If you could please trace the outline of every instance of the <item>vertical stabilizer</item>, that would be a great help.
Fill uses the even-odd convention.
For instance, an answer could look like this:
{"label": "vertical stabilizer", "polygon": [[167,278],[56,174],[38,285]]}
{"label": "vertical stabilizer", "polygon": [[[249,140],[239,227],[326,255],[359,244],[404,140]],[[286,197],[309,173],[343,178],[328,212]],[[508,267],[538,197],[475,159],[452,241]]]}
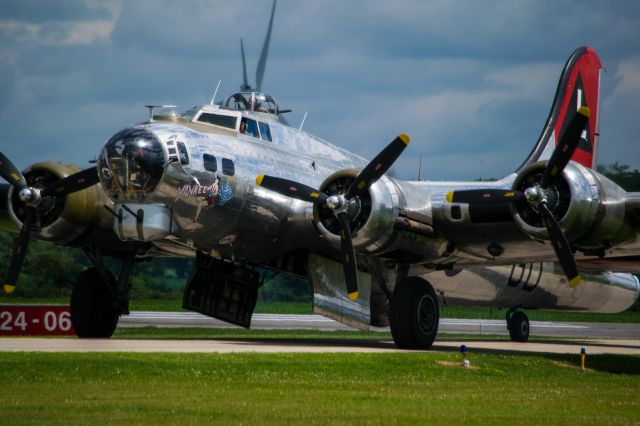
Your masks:
{"label": "vertical stabilizer", "polygon": [[518,170],[531,163],[542,160],[548,160],[555,147],[560,136],[580,107],[586,106],[592,111],[579,144],[571,159],[591,169],[596,165],[599,134],[599,96],[601,63],[595,51],[589,47],[581,47],[572,53],[564,68],[560,78],[550,113],[539,139],[528,157]]}

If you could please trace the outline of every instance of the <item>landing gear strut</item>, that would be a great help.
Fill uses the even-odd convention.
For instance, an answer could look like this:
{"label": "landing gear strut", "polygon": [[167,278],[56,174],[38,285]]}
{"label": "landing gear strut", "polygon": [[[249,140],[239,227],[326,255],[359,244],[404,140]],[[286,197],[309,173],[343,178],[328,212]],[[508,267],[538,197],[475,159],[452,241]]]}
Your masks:
{"label": "landing gear strut", "polygon": [[507,313],[506,317],[507,325],[509,332],[511,340],[515,342],[527,342],[529,337],[530,331],[530,326],[528,318],[526,314],[520,311],[516,311],[515,309],[510,309]]}
{"label": "landing gear strut", "polygon": [[439,320],[439,303],[433,287],[423,279],[416,277],[409,277],[397,282],[391,299],[390,314],[390,323],[391,331],[395,344],[399,347],[405,349],[426,349],[430,348],[437,335]]}

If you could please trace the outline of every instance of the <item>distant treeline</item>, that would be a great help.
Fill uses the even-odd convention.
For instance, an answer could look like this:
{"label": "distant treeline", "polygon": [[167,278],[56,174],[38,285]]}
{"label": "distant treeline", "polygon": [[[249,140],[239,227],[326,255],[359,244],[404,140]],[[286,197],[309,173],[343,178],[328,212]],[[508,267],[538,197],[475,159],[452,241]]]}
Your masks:
{"label": "distant treeline", "polygon": [[[70,295],[77,276],[85,269],[92,266],[82,250],[56,246],[40,241],[32,241],[15,293],[16,297],[62,297]],[[193,260],[178,258],[154,258],[153,260],[136,263],[132,279],[132,290],[131,297],[135,299],[160,299],[179,298],[192,270]],[[310,302],[312,295],[307,281],[282,273],[274,276],[274,272],[268,271],[262,287],[259,292],[259,298],[267,301]],[[11,258],[14,235],[0,232],[0,276],[5,276]],[[106,264],[116,275],[119,268],[119,262],[107,259]]]}

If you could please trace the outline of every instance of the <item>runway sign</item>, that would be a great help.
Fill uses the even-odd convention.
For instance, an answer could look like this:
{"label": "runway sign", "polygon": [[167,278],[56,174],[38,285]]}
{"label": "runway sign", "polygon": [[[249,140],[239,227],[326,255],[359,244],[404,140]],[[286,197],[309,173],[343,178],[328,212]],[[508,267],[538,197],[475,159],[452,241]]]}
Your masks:
{"label": "runway sign", "polygon": [[71,320],[70,307],[66,305],[8,305],[0,304],[0,336],[31,336],[54,335],[75,335]]}

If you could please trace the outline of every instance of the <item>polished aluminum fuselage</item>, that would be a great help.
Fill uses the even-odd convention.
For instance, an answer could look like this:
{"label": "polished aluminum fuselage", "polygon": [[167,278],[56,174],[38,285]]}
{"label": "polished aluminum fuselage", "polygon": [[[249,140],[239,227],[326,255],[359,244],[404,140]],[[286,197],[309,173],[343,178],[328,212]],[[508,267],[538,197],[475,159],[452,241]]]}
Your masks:
{"label": "polished aluminum fuselage", "polygon": [[[155,134],[171,158],[171,148],[181,142],[186,148],[189,163],[167,162],[160,184],[144,198],[146,204],[162,206],[170,211],[171,226],[165,237],[151,240],[158,252],[179,255],[200,251],[219,258],[259,265],[299,249],[337,260],[339,237],[328,232],[318,220],[312,204],[286,197],[258,186],[254,180],[261,174],[281,177],[320,189],[329,176],[364,167],[365,159],[280,122],[275,115],[243,112],[243,117],[253,117],[269,125],[272,139],[268,141],[232,130],[188,122],[152,121],[135,125]],[[566,309],[610,311],[626,308],[638,296],[638,283],[634,278],[610,279],[601,274],[592,278],[599,291],[582,288],[580,298],[574,290],[562,289],[566,281],[561,271],[552,266],[555,256],[552,246],[542,238],[531,238],[513,218],[497,222],[474,223],[466,205],[459,205],[456,214],[445,198],[448,191],[475,188],[511,188],[518,177],[515,173],[495,182],[449,182],[403,181],[383,176],[370,190],[373,207],[371,218],[352,238],[360,256],[374,256],[398,264],[397,253],[404,253],[402,263],[411,263],[410,274],[425,276],[450,304],[505,305],[505,293],[518,306]],[[629,228],[625,210],[617,208],[618,216],[607,219],[625,232],[624,240],[608,248],[607,255],[639,255],[640,247],[637,228]],[[550,262],[541,272],[536,291],[509,285],[514,266],[531,262]],[[622,303],[603,304],[602,299],[614,289],[624,295]],[[584,173],[580,165],[570,165],[564,173]],[[453,270],[467,269],[459,275],[436,271],[441,268]],[[366,311],[369,300],[360,300],[360,310]],[[215,169],[204,164],[213,157],[217,165]],[[593,185],[612,185],[603,178]],[[116,203],[126,204],[128,197],[124,194]],[[549,288],[554,288],[554,300],[549,299]],[[340,281],[339,273],[330,280]],[[398,226],[408,221],[412,226]],[[491,249],[499,246],[499,254]],[[589,257],[578,254],[577,259]]]}
{"label": "polished aluminum fuselage", "polygon": [[[298,248],[327,251],[329,238],[317,232],[311,204],[283,196],[255,185],[255,177],[262,173],[294,180],[316,188],[331,174],[341,170],[363,167],[366,163],[364,159],[301,131],[273,120],[269,122],[273,138],[272,142],[211,127],[208,132],[196,131],[182,124],[158,121],[139,125],[155,133],[161,141],[175,140],[184,142],[189,152],[189,164],[182,166],[170,164],[158,189],[148,198],[149,202],[164,204],[171,208],[175,222],[170,241],[205,251],[217,252],[223,257],[261,262]],[[513,174],[494,182],[454,182],[402,181],[384,177],[381,184],[394,188],[402,210],[434,228],[438,236],[429,241],[435,248],[425,246],[419,263],[448,264],[507,264],[537,261],[553,261],[555,257],[551,245],[531,238],[513,220],[493,223],[474,223],[469,216],[467,206],[462,205],[460,218],[452,217],[450,204],[445,201],[445,194],[451,190],[492,187],[510,189],[517,175]],[[207,187],[215,182],[217,177],[227,181],[233,196],[222,205],[207,202],[194,188]],[[236,173],[232,176],[205,170],[202,158],[204,153],[233,161]],[[638,231],[634,229],[634,235],[627,235],[625,243],[610,248],[607,255],[640,255]],[[486,248],[491,243],[504,247],[504,253],[493,257]],[[453,242],[456,248],[445,256],[446,245]],[[263,120],[268,120],[268,115],[264,113]],[[191,190],[186,196],[185,187]]]}

